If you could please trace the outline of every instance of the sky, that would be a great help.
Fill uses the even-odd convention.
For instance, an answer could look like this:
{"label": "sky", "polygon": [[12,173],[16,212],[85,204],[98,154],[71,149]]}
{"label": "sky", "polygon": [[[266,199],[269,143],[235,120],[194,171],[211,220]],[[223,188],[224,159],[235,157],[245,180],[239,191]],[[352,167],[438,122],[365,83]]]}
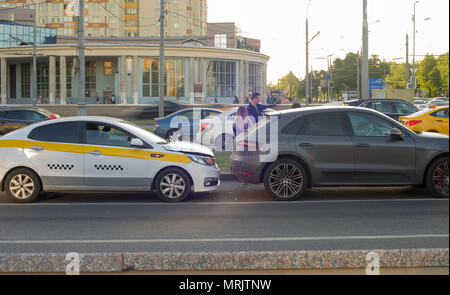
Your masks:
{"label": "sky", "polygon": [[[261,53],[271,56],[268,65],[268,82],[277,83],[277,79],[292,70],[297,77],[305,77],[305,24],[307,0],[208,0],[208,22],[234,22],[241,28],[241,35],[260,39],[262,44]],[[309,6],[309,32],[310,38],[320,31],[320,35],[310,43],[310,63],[314,70],[327,69],[327,61],[322,58],[334,53],[334,57],[344,58],[347,52],[356,52],[361,49],[362,31],[362,22],[363,0],[312,0]],[[414,4],[414,0],[368,0],[369,44],[369,55],[376,54],[389,61],[405,62],[406,53],[406,34],[409,33],[410,55],[412,55],[413,33],[413,24],[412,19]],[[416,5],[416,59],[420,61],[426,53],[441,54],[449,51],[449,0],[420,0]]]}

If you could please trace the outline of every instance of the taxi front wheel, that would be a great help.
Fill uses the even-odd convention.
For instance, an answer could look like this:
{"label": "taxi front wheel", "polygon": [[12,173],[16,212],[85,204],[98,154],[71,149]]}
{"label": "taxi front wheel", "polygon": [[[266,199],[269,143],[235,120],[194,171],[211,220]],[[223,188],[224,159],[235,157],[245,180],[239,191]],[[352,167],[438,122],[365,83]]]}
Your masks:
{"label": "taxi front wheel", "polygon": [[159,199],[165,202],[172,203],[176,203],[184,201],[190,194],[192,184],[190,179],[186,172],[180,169],[176,168],[169,168],[160,173],[155,180],[155,191]]}
{"label": "taxi front wheel", "polygon": [[36,200],[39,195],[41,191],[41,186],[40,181],[37,175],[33,172],[29,170],[24,168],[20,168],[13,171],[8,175],[5,181],[5,191],[7,195],[13,202],[20,203],[30,203]]}

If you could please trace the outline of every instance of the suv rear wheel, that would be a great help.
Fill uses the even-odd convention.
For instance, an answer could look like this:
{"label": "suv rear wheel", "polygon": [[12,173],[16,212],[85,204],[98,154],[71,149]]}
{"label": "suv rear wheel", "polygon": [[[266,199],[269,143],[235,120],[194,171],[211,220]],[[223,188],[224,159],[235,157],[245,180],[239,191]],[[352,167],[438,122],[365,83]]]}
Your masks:
{"label": "suv rear wheel", "polygon": [[441,157],[435,160],[431,163],[427,172],[426,179],[426,185],[429,191],[435,196],[441,198],[449,198],[449,156],[446,157]]}
{"label": "suv rear wheel", "polygon": [[297,200],[301,197],[305,190],[308,182],[308,176],[303,166],[294,160],[288,159],[281,159],[271,164],[265,172],[264,179],[265,188],[274,199],[280,201],[292,201]]}

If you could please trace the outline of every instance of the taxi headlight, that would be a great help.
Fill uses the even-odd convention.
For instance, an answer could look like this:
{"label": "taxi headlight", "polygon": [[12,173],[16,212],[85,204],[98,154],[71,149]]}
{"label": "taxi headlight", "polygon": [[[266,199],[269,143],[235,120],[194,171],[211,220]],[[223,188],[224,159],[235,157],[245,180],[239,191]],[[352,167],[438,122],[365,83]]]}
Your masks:
{"label": "taxi headlight", "polygon": [[215,160],[213,157],[203,156],[191,154],[187,154],[188,158],[194,162],[204,165],[210,166],[214,166],[216,165]]}

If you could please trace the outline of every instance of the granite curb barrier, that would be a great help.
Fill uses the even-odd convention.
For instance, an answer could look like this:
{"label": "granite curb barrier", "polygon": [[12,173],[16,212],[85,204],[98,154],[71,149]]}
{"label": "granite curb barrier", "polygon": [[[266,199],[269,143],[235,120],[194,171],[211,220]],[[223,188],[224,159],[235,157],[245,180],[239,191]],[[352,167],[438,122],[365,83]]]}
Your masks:
{"label": "granite curb barrier", "polygon": [[[367,254],[374,252],[378,254],[381,268],[388,268],[449,267],[449,248],[444,249],[413,249],[379,250],[304,251],[286,252],[246,252],[224,253],[126,253],[80,254],[80,273],[111,273],[128,272],[171,271],[197,271],[218,270],[227,271],[250,270],[293,270],[348,269],[361,269],[366,268],[368,261],[366,261]],[[66,261],[66,254],[0,254],[0,273],[64,273],[70,261]]]}

